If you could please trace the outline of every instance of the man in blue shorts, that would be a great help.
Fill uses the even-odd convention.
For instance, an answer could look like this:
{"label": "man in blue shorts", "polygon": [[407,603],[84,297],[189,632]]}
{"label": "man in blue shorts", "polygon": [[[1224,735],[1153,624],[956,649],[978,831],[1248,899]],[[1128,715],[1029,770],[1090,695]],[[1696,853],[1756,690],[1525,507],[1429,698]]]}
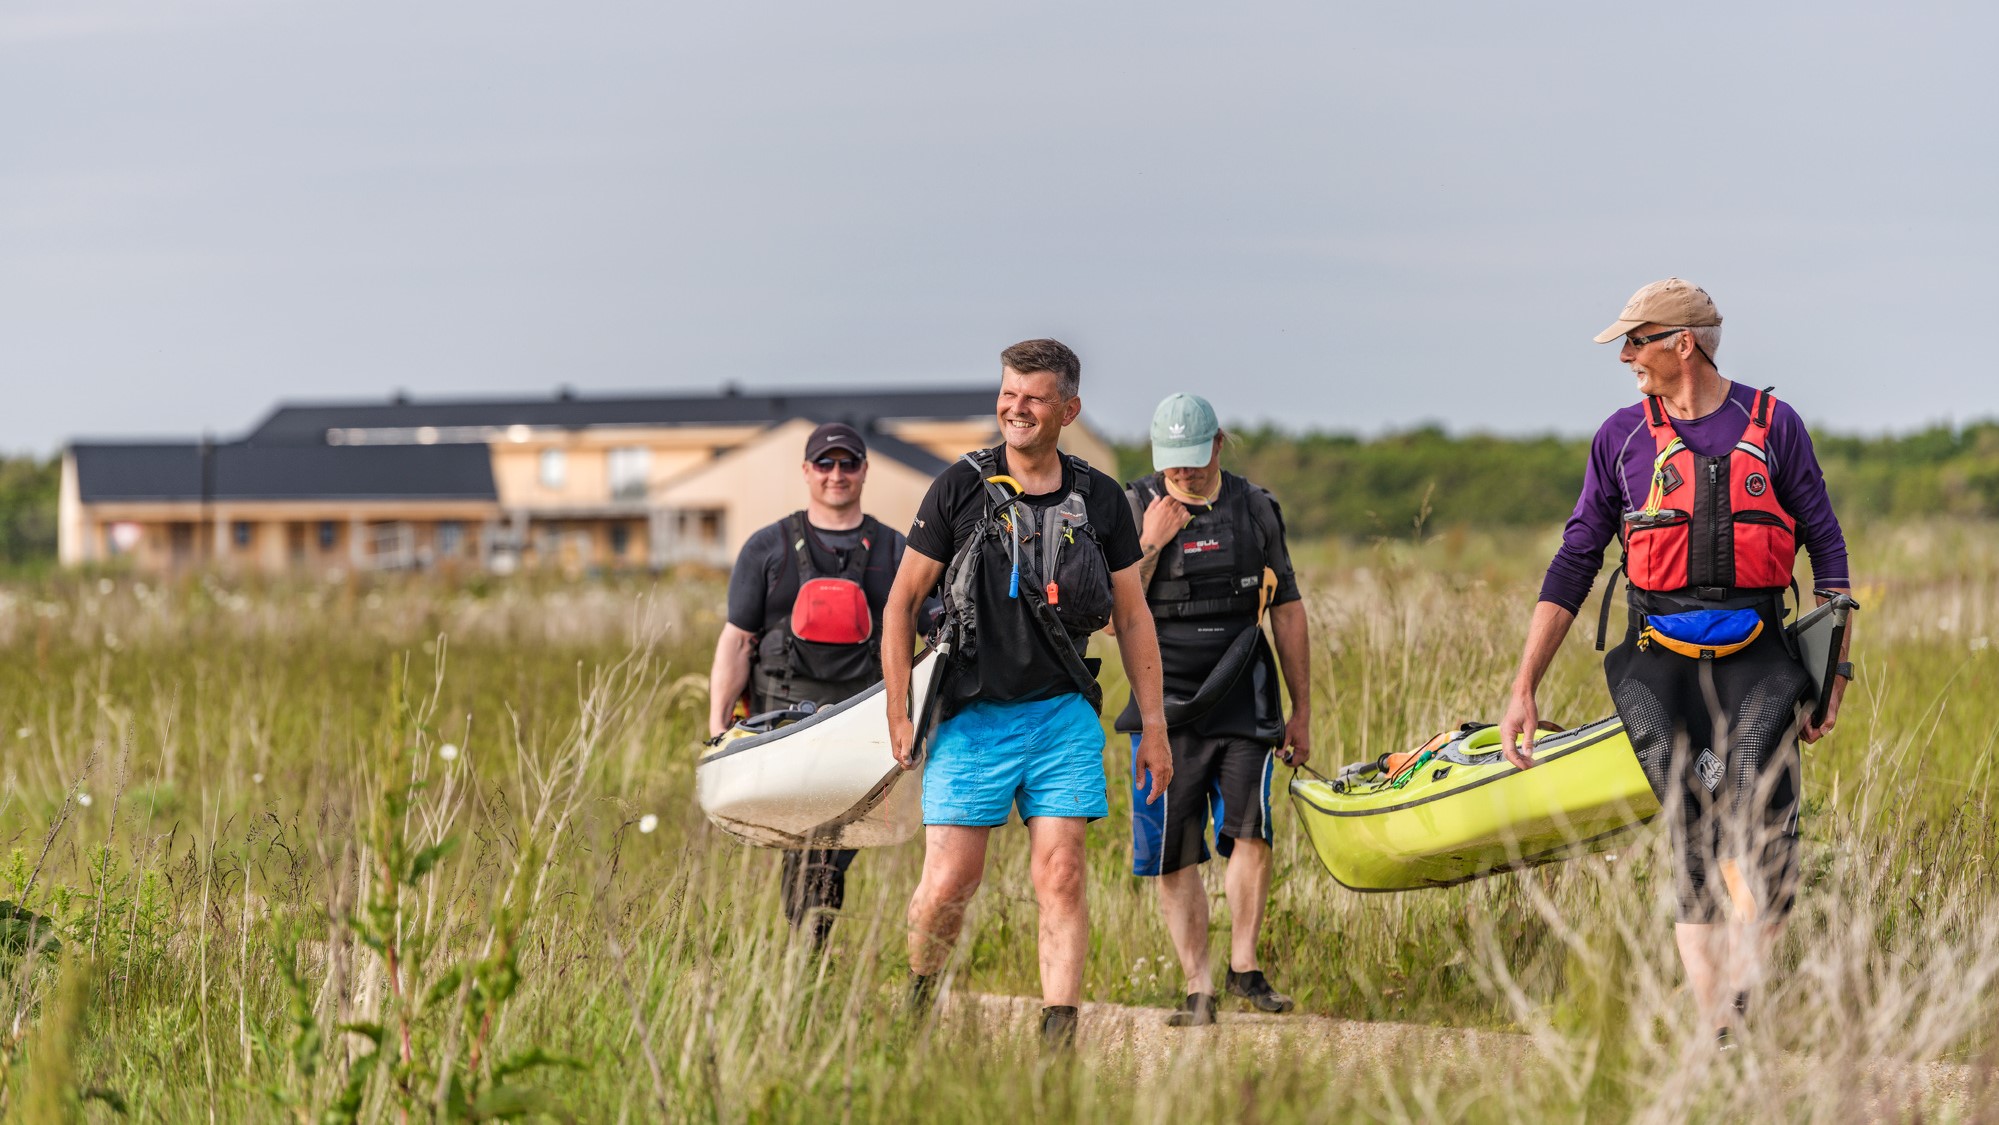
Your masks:
{"label": "man in blue shorts", "polygon": [[[1579,500],[1545,578],[1501,728],[1502,748],[1514,765],[1529,768],[1539,719],[1535,690],[1586,599],[1612,537],[1622,544],[1628,608],[1626,639],[1606,657],[1605,669],[1614,702],[1671,832],[1678,902],[1676,941],[1696,1005],[1724,1048],[1796,897],[1802,768],[1798,741],[1813,742],[1832,730],[1851,670],[1845,662],[1828,685],[1823,719],[1813,724],[1801,706],[1814,695],[1812,680],[1782,625],[1798,546],[1808,548],[1821,601],[1849,589],[1846,545],[1804,425],[1795,410],[1768,393],[1721,377],[1716,365],[1723,320],[1708,293],[1689,282],[1673,277],[1641,288],[1597,343],[1616,342],[1644,400],[1614,413],[1595,435]],[[1604,647],[1608,590],[1597,647]]]}
{"label": "man in blue shorts", "polygon": [[898,761],[913,769],[917,740],[909,693],[916,610],[925,596],[945,580],[945,626],[955,639],[923,774],[926,863],[908,913],[912,1000],[926,1005],[983,875],[989,836],[1016,808],[1028,830],[1038,908],[1044,1043],[1057,1049],[1073,1043],[1088,941],[1084,851],[1085,825],[1108,814],[1100,690],[1086,653],[1089,636],[1115,620],[1123,662],[1144,721],[1137,768],[1151,771],[1150,800],[1158,800],[1171,780],[1158,648],[1139,577],[1140,546],[1131,511],[1116,480],[1057,449],[1062,429],[1080,416],[1080,364],[1072,350],[1054,340],[1029,340],[1004,350],[997,414],[1002,443],[969,455],[940,474],[921,504],[884,615],[883,664],[890,740]]}

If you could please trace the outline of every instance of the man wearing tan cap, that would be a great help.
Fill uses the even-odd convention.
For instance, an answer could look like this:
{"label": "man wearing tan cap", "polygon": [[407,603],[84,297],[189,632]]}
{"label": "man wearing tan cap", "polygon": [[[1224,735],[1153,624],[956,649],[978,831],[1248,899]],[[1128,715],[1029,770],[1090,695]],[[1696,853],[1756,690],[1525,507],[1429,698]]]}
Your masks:
{"label": "man wearing tan cap", "polygon": [[[1595,434],[1581,494],[1544,581],[1501,729],[1503,750],[1516,767],[1530,768],[1539,716],[1534,692],[1589,593],[1611,538],[1621,541],[1629,628],[1604,663],[1613,699],[1671,829],[1678,891],[1677,944],[1695,1000],[1723,1048],[1795,899],[1801,764],[1797,741],[1814,742],[1833,728],[1850,668],[1831,680],[1823,720],[1812,724],[1801,709],[1815,688],[1782,626],[1798,545],[1808,549],[1820,600],[1849,588],[1845,543],[1806,429],[1795,411],[1769,394],[1724,378],[1716,367],[1723,318],[1705,290],[1672,277],[1641,288],[1596,342],[1622,341],[1620,353],[1644,400],[1614,413]],[[1607,590],[1597,648],[1609,620]]]}

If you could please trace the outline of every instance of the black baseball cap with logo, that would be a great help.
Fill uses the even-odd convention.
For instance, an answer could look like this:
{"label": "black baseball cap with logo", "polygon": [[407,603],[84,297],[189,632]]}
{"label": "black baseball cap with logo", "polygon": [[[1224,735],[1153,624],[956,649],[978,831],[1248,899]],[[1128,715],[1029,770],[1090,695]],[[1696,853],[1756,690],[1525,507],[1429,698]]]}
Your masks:
{"label": "black baseball cap with logo", "polygon": [[864,459],[867,455],[866,445],[857,430],[849,424],[837,422],[819,425],[807,439],[804,456],[805,461],[812,461],[835,450],[844,450]]}

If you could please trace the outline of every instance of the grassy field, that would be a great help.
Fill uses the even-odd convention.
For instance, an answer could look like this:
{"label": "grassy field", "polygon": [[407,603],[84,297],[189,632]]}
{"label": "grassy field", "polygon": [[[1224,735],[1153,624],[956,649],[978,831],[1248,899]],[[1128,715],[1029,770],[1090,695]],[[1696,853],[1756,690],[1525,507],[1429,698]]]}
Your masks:
{"label": "grassy field", "polygon": [[[6,746],[0,813],[0,1088],[10,1120],[299,1121],[525,1118],[734,1121],[1107,1119],[1129,1121],[1403,1119],[1974,1116],[1993,1059],[1999,936],[1991,796],[1999,528],[1942,523],[1855,530],[1863,603],[1856,684],[1837,734],[1807,755],[1806,893],[1779,953],[1785,976],[1758,996],[1744,1050],[1717,1061],[1678,987],[1663,841],[1645,836],[1618,853],[1442,891],[1359,897],[1333,885],[1281,810],[1266,963],[1307,1013],[1519,1033],[1526,1063],[1410,1051],[1387,1066],[1301,1033],[1271,1051],[1203,1035],[1161,1057],[1131,1043],[1090,1043],[1072,1065],[1045,1066],[1024,1023],[995,1022],[960,1004],[920,1027],[900,1019],[903,909],[921,860],[918,844],[861,856],[828,958],[791,945],[777,909],[776,854],[741,847],[706,826],[690,796],[720,585],[704,578],[665,583],[273,586],[89,575],[0,590],[0,743]],[[1416,542],[1301,549],[1315,639],[1320,767],[1379,754],[1465,720],[1496,718],[1551,535],[1442,535]],[[1122,755],[1113,749],[1113,816],[1092,828],[1090,1000],[1165,1007],[1182,984],[1148,886],[1130,877]],[[950,977],[954,992],[1035,993],[1034,904],[1019,830],[1005,831]],[[1572,638],[1545,688],[1542,713],[1575,724],[1610,710],[1589,639],[1593,615]],[[1952,1101],[1905,1063],[1961,1065]]]}

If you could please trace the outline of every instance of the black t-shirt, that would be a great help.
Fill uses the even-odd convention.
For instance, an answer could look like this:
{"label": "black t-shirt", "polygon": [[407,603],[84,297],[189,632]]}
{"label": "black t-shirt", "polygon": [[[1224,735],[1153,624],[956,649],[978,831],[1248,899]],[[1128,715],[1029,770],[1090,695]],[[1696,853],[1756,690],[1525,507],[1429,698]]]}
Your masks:
{"label": "black t-shirt", "polygon": [[[1078,690],[1065,665],[1033,618],[1027,599],[1009,597],[1009,569],[982,565],[976,594],[979,646],[975,661],[976,693],[979,699],[1001,702],[1046,699]],[[908,547],[947,566],[965,541],[981,531],[987,505],[986,490],[975,467],[960,458],[939,475],[923,499],[908,539]],[[1098,470],[1089,469],[1088,518],[1112,574],[1136,564],[1142,556],[1137,528],[1118,482]],[[1051,493],[1025,496],[1022,501],[1038,513],[1064,500],[1077,484],[1072,466],[1065,460],[1062,487]],[[1007,473],[1004,447],[996,472]],[[1087,637],[1075,638],[1079,653],[1087,644]]]}
{"label": "black t-shirt", "polygon": [[[752,634],[761,633],[770,621],[789,612],[800,583],[781,520],[756,531],[745,542],[735,562],[728,589],[728,622]],[[862,529],[826,530],[808,524],[807,546],[821,575],[842,574],[853,552],[864,552]],[[902,533],[884,526],[881,533],[891,537],[887,581],[877,580],[871,572],[861,584],[869,593],[869,604],[879,632],[880,617],[885,607],[885,592],[901,559],[905,543]],[[879,605],[873,592],[884,591]]]}
{"label": "black t-shirt", "polygon": [[[1280,509],[1268,493],[1244,479],[1224,471],[1216,507],[1190,507],[1189,533],[1198,532],[1206,523],[1230,518],[1219,507],[1246,494],[1251,535],[1239,548],[1245,552],[1243,567],[1258,571],[1267,568],[1275,573],[1272,606],[1302,600],[1290,558]],[[1257,624],[1254,612],[1159,622],[1165,693],[1169,698],[1190,699],[1241,631]],[[1273,662],[1265,658],[1246,672],[1206,715],[1192,722],[1192,731],[1200,736],[1250,738],[1257,736],[1257,701],[1262,692],[1257,676],[1275,676]],[[1125,493],[1137,519],[1143,520],[1142,499],[1134,490]]]}

